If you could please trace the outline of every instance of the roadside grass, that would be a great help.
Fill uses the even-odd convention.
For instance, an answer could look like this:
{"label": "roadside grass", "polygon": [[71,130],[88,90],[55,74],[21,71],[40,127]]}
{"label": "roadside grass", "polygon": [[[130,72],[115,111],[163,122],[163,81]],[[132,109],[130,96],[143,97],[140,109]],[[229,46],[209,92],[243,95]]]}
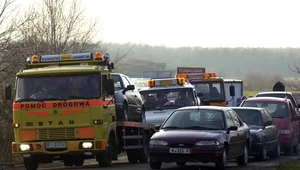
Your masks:
{"label": "roadside grass", "polygon": [[251,91],[245,90],[244,92],[243,90],[243,95],[246,96],[254,96],[261,91]]}
{"label": "roadside grass", "polygon": [[299,170],[300,168],[300,162],[299,160],[295,160],[295,161],[286,162],[282,163],[279,163],[277,167],[277,170]]}

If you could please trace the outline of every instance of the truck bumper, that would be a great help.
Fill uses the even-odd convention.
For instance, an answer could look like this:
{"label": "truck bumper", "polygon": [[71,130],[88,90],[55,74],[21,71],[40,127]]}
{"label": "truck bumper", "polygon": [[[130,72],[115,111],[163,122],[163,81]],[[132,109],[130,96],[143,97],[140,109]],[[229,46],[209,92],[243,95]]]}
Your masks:
{"label": "truck bumper", "polygon": [[23,154],[24,157],[32,155],[57,155],[74,154],[91,155],[95,155],[101,153],[103,153],[106,149],[106,140],[95,141],[91,140],[88,141],[86,140],[82,141],[52,141],[32,142],[12,143],[12,153],[15,154]]}

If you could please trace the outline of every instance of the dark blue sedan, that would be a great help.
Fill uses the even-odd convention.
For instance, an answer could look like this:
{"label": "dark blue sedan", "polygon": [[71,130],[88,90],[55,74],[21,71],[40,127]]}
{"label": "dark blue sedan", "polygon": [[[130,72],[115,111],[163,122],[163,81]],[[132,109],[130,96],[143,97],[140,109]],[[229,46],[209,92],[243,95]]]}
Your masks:
{"label": "dark blue sedan", "polygon": [[276,158],[280,156],[280,142],[279,131],[271,116],[268,111],[264,108],[250,107],[231,107],[239,116],[242,120],[244,122],[249,126],[252,140],[251,145],[251,149],[249,153],[249,154],[254,156],[256,159],[261,161],[265,160],[268,155],[271,158]]}

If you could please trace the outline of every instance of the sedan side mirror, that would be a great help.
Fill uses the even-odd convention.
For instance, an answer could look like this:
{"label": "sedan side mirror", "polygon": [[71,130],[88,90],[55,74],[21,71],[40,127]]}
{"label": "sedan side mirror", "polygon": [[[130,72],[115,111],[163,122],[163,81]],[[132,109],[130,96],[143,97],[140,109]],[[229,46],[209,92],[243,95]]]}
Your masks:
{"label": "sedan side mirror", "polygon": [[229,131],[234,131],[238,130],[238,127],[236,126],[231,126],[227,129],[227,133],[231,132]]}
{"label": "sedan side mirror", "polygon": [[203,95],[203,93],[197,93],[197,94],[198,97],[202,97]]}
{"label": "sedan side mirror", "polygon": [[124,95],[126,91],[133,90],[135,89],[135,85],[128,85],[122,92]]}
{"label": "sedan side mirror", "polygon": [[274,123],[270,120],[269,120],[265,122],[264,121],[264,126],[270,126]]}
{"label": "sedan side mirror", "polygon": [[160,131],[159,130],[161,126],[162,125],[155,125],[154,128],[156,131]]}

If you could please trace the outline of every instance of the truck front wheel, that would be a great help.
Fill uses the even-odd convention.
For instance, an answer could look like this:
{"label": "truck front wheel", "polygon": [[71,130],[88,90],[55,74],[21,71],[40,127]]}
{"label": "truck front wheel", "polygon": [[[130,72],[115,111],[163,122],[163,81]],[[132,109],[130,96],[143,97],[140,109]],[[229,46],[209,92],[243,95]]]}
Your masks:
{"label": "truck front wheel", "polygon": [[38,166],[38,164],[37,160],[32,157],[27,157],[23,158],[25,168],[27,169],[25,170],[37,170]]}
{"label": "truck front wheel", "polygon": [[111,132],[108,141],[108,146],[106,148],[105,152],[101,154],[97,155],[97,160],[100,167],[108,167],[110,166],[112,162],[113,152],[114,152],[113,149],[114,147],[113,146],[115,142],[114,141],[114,137]]}
{"label": "truck front wheel", "polygon": [[83,166],[84,162],[84,156],[78,156],[77,158],[76,156],[73,162],[74,165],[77,166]]}

